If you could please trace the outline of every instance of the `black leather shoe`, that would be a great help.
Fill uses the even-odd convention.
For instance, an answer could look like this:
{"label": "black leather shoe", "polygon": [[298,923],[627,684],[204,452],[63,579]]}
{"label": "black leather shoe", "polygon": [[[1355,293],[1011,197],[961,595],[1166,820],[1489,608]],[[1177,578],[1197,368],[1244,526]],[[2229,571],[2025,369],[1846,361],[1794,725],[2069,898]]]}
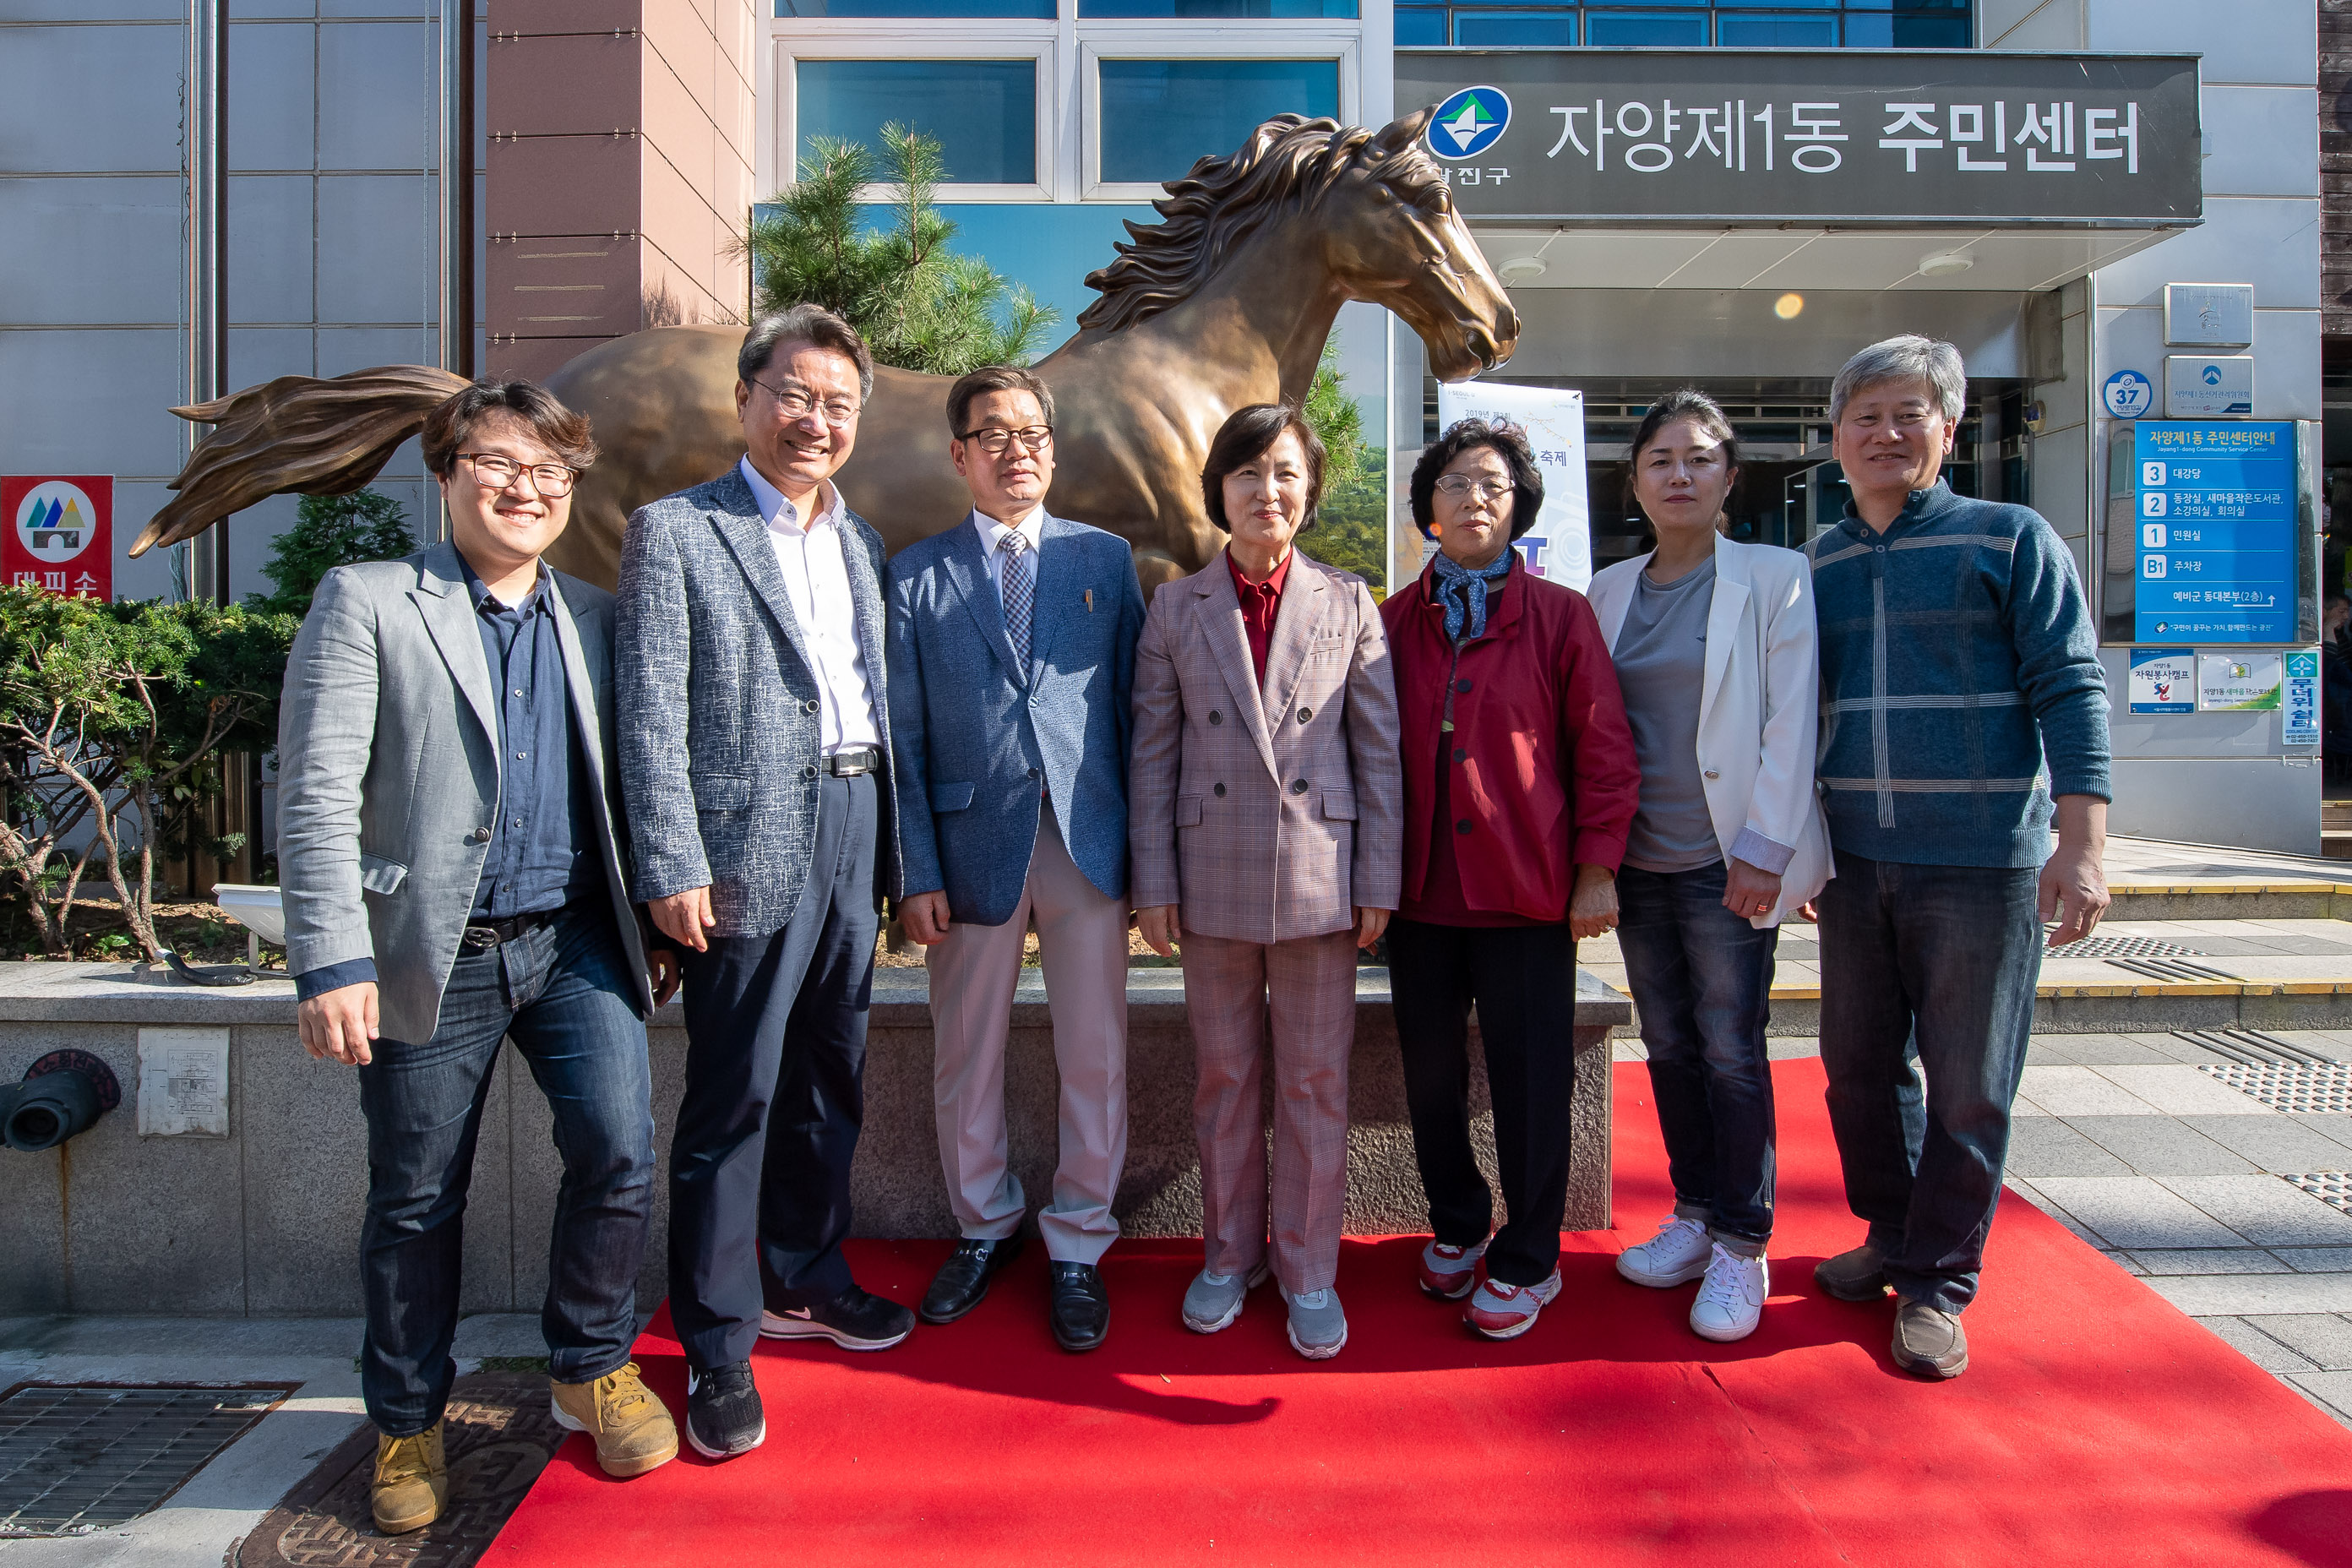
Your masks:
{"label": "black leather shoe", "polygon": [[821,1338],[851,1351],[879,1351],[904,1342],[915,1326],[915,1315],[898,1303],[866,1291],[853,1283],[832,1300],[812,1307],[762,1312],[760,1334],[766,1338],[791,1339]]}
{"label": "black leather shoe", "polygon": [[1051,1291],[1050,1321],[1056,1342],[1066,1351],[1076,1352],[1097,1349],[1107,1338],[1109,1307],[1107,1291],[1097,1266],[1055,1260],[1051,1266]]}
{"label": "black leather shoe", "polygon": [[1024,1241],[1018,1234],[1006,1239],[963,1239],[936,1274],[918,1312],[927,1323],[944,1324],[957,1320],[975,1308],[986,1294],[993,1276],[1020,1254]]}

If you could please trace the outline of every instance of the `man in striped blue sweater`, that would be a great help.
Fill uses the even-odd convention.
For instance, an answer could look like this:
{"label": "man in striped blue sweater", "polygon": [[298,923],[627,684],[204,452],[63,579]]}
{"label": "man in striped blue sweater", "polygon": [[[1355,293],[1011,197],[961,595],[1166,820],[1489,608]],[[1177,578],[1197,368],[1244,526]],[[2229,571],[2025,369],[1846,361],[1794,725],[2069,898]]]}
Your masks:
{"label": "man in striped blue sweater", "polygon": [[2108,705],[2089,611],[2073,556],[2047,521],[2029,508],[1958,498],[1938,477],[1965,408],[1965,368],[1953,344],[1905,335],[1861,351],[1832,384],[1833,448],[1853,496],[1843,523],[1811,542],[1824,698],[1818,774],[1835,853],[1835,877],[1820,897],[1822,1055],[1850,1206],[1870,1227],[1864,1244],[1817,1267],[1817,1282],[1841,1300],[1898,1298],[1892,1356],[1908,1373],[1946,1379],[1965,1371],[1969,1353],[1958,1315],[1975,1295],[1986,1237],[1999,1199],[2012,1105],[2027,1048],[2046,920],[2053,947],[2087,935],[2109,901],[2101,865],[2109,784]]}

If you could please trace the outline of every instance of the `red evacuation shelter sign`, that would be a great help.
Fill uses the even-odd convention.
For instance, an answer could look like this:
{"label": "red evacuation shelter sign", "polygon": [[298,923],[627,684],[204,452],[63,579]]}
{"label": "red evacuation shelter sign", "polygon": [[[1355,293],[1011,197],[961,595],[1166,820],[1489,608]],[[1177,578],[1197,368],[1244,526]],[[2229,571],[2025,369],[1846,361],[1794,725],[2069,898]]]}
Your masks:
{"label": "red evacuation shelter sign", "polygon": [[74,596],[111,598],[113,477],[110,476],[0,476],[0,582]]}

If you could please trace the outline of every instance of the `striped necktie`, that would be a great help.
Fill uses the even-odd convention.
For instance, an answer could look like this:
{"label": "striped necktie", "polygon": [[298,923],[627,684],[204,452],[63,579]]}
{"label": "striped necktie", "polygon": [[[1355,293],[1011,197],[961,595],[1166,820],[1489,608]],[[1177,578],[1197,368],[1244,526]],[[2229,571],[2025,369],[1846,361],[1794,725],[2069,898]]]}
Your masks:
{"label": "striped necktie", "polygon": [[1006,627],[1019,662],[1024,666],[1029,662],[1034,605],[1033,562],[1025,539],[1016,529],[1004,534],[999,545],[1003,553],[1001,591]]}

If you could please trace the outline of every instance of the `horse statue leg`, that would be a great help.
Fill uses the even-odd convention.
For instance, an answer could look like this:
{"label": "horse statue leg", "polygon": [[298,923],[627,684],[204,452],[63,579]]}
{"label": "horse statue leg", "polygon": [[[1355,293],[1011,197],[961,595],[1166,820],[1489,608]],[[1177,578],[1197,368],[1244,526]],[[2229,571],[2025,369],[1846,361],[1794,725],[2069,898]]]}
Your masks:
{"label": "horse statue leg", "polygon": [[149,521],[129,551],[131,556],[193,538],[214,523],[269,496],[288,491],[334,496],[356,491],[373,479],[398,447],[420,429],[430,412],[467,384],[464,378],[433,367],[394,364],[329,378],[287,375],[216,401],[171,409],[183,419],[214,426],[169,487],[179,493]]}

